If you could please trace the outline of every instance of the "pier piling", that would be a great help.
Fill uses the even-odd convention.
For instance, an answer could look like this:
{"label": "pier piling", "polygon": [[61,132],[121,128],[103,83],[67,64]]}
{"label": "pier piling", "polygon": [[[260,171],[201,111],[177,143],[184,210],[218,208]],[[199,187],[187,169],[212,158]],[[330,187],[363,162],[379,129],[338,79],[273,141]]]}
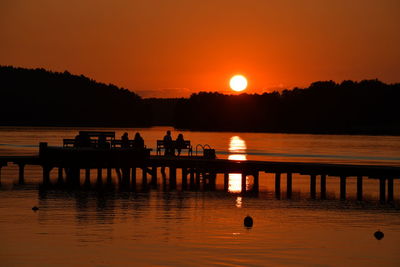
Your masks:
{"label": "pier piling", "polygon": [[58,176],[57,183],[59,184],[63,183],[63,167],[59,166],[58,169]]}
{"label": "pier piling", "polygon": [[86,168],[85,171],[85,179],[84,183],[86,186],[90,185],[90,172],[91,172],[90,168]]}
{"label": "pier piling", "polygon": [[320,198],[324,200],[325,198],[326,200],[326,176],[324,173],[322,176],[321,174],[320,181]]}
{"label": "pier piling", "polygon": [[275,195],[277,199],[280,199],[281,189],[281,173],[275,173]]}
{"label": "pier piling", "polygon": [[49,184],[50,182],[50,174],[51,168],[47,166],[42,166],[43,174],[43,184]]}
{"label": "pier piling", "polygon": [[187,188],[187,180],[188,172],[187,168],[182,168],[182,188],[186,190]]}
{"label": "pier piling", "polygon": [[386,201],[386,195],[385,197],[386,189],[386,179],[384,178],[380,178],[379,181],[380,187],[379,185],[380,191],[379,198],[382,203]]}
{"label": "pier piling", "polygon": [[152,175],[151,181],[151,185],[155,187],[157,186],[157,167],[155,166],[152,167],[152,172],[151,177]]}
{"label": "pier piling", "polygon": [[112,182],[112,168],[108,167],[107,170],[106,174],[107,184],[111,184]]}
{"label": "pier piling", "polygon": [[128,170],[131,171],[131,181],[132,187],[134,187],[135,189],[136,185],[136,175],[137,177],[136,172],[136,167],[134,167]]}
{"label": "pier piling", "polygon": [[394,201],[393,200],[393,178],[388,178],[388,200],[387,198],[388,202]]}
{"label": "pier piling", "polygon": [[224,173],[224,191],[228,192],[229,188],[229,173]]}
{"label": "pier piling", "polygon": [[142,169],[142,187],[145,188],[147,187],[147,169],[148,168],[144,167]]}
{"label": "pier piling", "polygon": [[341,200],[345,200],[346,198],[346,176],[340,176],[340,198]]}
{"label": "pier piling", "polygon": [[313,174],[311,175],[310,176],[310,195],[311,199],[316,199],[316,176],[317,175]]}
{"label": "pier piling", "polygon": [[246,177],[247,179],[246,173],[242,172],[241,177],[241,192],[244,193],[246,192]]}
{"label": "pier piling", "polygon": [[20,163],[18,164],[19,168],[19,184],[24,184],[24,172],[25,164]]}
{"label": "pier piling", "polygon": [[176,167],[170,167],[170,188],[175,189],[176,187],[177,180],[176,176],[177,170],[176,172]]}
{"label": "pier piling", "polygon": [[254,179],[253,182],[253,191],[257,193],[259,192],[259,172],[257,171],[258,172],[254,172],[253,175]]}
{"label": "pier piling", "polygon": [[292,195],[292,173],[287,173],[287,184],[286,182],[287,190],[287,198],[290,199],[291,199]]}
{"label": "pier piling", "polygon": [[358,201],[362,201],[363,197],[363,177],[361,176],[357,176],[357,199]]}

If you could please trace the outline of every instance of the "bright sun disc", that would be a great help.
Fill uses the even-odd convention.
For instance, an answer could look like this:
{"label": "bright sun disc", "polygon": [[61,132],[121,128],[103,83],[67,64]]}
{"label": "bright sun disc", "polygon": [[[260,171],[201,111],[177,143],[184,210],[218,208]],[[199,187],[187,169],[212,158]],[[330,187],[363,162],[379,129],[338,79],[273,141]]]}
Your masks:
{"label": "bright sun disc", "polygon": [[242,75],[234,75],[230,80],[230,86],[232,90],[239,92],[245,90],[247,86],[247,79]]}

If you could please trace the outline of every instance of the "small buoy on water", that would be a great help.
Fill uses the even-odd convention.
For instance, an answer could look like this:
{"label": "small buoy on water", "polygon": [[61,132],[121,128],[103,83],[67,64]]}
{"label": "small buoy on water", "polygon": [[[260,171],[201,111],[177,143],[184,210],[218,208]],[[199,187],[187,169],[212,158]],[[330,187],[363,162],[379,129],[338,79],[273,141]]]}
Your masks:
{"label": "small buoy on water", "polygon": [[36,211],[40,209],[36,206],[35,206],[31,208],[33,209],[31,210]]}
{"label": "small buoy on water", "polygon": [[244,219],[244,226],[249,228],[253,226],[253,221],[252,217],[248,216],[247,215]]}
{"label": "small buoy on water", "polygon": [[384,233],[379,230],[374,233],[374,237],[378,240],[380,240],[384,237]]}

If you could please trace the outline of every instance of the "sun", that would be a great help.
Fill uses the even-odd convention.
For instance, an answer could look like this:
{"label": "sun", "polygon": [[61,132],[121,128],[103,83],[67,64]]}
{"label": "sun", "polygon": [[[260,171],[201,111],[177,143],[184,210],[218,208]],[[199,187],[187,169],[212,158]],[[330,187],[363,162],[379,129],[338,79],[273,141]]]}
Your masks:
{"label": "sun", "polygon": [[238,92],[245,90],[247,86],[247,79],[242,75],[234,75],[230,80],[230,88],[235,91]]}

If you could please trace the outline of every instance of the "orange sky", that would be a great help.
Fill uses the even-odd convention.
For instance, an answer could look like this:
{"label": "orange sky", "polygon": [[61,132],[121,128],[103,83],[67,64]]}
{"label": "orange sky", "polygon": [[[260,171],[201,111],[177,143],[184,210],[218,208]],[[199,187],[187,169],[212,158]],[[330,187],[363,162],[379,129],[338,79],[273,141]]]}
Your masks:
{"label": "orange sky", "polygon": [[400,1],[396,0],[323,0],[200,0],[56,0],[0,0],[0,64],[32,68],[41,67],[56,71],[67,70],[74,74],[83,74],[98,81],[115,84],[132,90],[144,97],[154,96],[163,97],[189,96],[193,91],[228,91],[229,79],[235,73],[243,74],[249,78],[249,93],[269,91],[279,88],[291,88],[295,86],[308,86],[311,82],[319,80],[334,80],[339,82],[345,79],[359,80],[377,78],[390,83],[400,81]]}

